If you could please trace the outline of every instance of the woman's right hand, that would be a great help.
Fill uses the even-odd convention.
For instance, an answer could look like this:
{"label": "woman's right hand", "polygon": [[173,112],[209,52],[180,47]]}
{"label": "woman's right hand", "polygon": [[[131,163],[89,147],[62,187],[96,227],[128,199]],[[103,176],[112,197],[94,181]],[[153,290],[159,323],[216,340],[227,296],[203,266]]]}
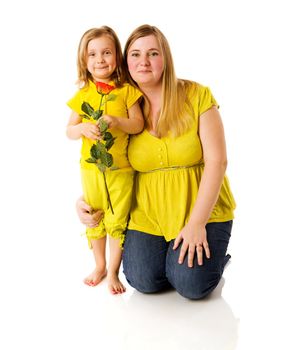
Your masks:
{"label": "woman's right hand", "polygon": [[88,227],[92,228],[97,227],[99,223],[103,217],[104,213],[100,210],[96,211],[94,211],[92,207],[85,202],[83,197],[80,197],[77,201],[76,203],[76,207],[77,213],[81,222]]}

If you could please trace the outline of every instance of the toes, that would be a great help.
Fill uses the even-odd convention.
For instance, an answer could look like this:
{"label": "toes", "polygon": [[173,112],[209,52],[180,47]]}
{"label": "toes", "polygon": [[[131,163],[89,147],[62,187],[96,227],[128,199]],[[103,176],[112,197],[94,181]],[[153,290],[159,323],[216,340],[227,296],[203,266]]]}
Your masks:
{"label": "toes", "polygon": [[85,282],[83,283],[89,286],[93,286],[93,282],[89,280],[86,279],[82,282]]}
{"label": "toes", "polygon": [[115,294],[121,294],[125,292],[126,290],[126,289],[123,285],[119,285],[114,288]]}

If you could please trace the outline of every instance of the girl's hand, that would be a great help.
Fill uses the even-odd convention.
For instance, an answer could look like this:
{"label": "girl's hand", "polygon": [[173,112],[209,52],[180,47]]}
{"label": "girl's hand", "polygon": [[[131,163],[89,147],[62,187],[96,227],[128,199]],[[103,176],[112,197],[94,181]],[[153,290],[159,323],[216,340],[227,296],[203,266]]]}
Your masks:
{"label": "girl's hand", "polygon": [[92,207],[87,204],[84,200],[82,196],[77,200],[76,205],[76,207],[77,213],[81,222],[88,227],[92,228],[97,227],[99,223],[103,217],[104,213],[100,210],[98,211],[94,211]]}
{"label": "girl's hand", "polygon": [[93,140],[97,140],[101,138],[99,127],[97,124],[86,122],[87,123],[83,123],[79,124],[81,129],[81,134],[89,139]]}
{"label": "girl's hand", "polygon": [[181,264],[183,263],[185,256],[188,252],[188,267],[193,267],[193,262],[196,251],[197,256],[198,264],[203,266],[203,249],[205,252],[205,254],[208,259],[210,258],[210,253],[209,246],[207,240],[207,236],[206,229],[204,224],[194,224],[189,222],[180,232],[175,240],[174,244],[173,249],[176,249],[179,245],[181,241],[183,241],[180,252],[178,263]]}
{"label": "girl's hand", "polygon": [[104,121],[108,124],[109,129],[118,127],[119,124],[118,119],[117,117],[114,117],[110,115],[103,115],[102,117]]}

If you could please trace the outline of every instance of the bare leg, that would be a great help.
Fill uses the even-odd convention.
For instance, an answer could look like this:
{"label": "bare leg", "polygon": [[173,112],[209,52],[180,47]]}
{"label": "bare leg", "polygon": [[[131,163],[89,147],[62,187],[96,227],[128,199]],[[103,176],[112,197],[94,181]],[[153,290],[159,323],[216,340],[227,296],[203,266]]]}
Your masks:
{"label": "bare leg", "polygon": [[106,244],[106,237],[105,237],[98,239],[94,240],[94,239],[91,240],[92,248],[95,260],[96,266],[92,273],[84,279],[84,283],[90,286],[95,286],[100,283],[107,273],[106,266],[105,250]]}
{"label": "bare leg", "polygon": [[114,294],[119,294],[123,293],[127,290],[126,289],[119,279],[118,275],[122,256],[122,250],[120,246],[120,241],[119,239],[115,239],[109,236],[110,258],[109,266],[109,270],[107,275],[108,283],[108,287],[111,293]]}

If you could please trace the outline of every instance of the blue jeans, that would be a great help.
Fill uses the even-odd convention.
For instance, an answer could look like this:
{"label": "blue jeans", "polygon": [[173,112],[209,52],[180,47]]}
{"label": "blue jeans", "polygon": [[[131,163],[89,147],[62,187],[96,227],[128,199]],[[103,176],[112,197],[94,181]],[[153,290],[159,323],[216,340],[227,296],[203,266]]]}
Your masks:
{"label": "blue jeans", "polygon": [[231,234],[232,225],[232,221],[217,223],[210,223],[206,225],[207,234],[207,238],[211,255],[210,259],[204,258],[204,263],[199,267],[196,255],[194,261],[194,266],[191,268],[187,266],[187,258],[185,258],[183,264],[178,264],[178,260],[181,245],[175,250],[172,249],[174,241],[166,242],[162,236],[157,236],[134,230],[127,230],[124,246],[123,255],[123,271],[129,284],[137,290],[144,293],[153,293],[173,287],[181,295],[189,299],[201,299],[208,295],[218,284],[221,278],[225,264],[230,259],[230,255],[226,255],[227,248]]}

